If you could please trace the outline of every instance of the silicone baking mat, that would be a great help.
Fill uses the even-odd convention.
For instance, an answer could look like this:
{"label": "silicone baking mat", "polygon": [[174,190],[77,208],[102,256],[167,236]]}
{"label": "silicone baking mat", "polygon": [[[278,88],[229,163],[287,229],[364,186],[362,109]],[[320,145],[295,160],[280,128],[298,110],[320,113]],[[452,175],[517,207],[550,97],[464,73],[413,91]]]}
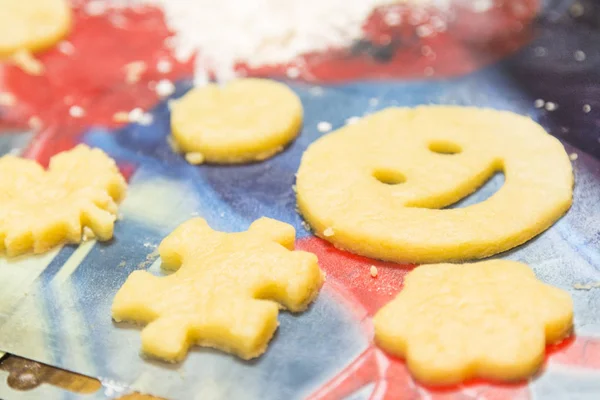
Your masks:
{"label": "silicone baking mat", "polygon": [[[0,150],[20,152],[45,164],[51,155],[81,142],[101,148],[117,160],[130,185],[112,241],[106,243],[88,242],[78,247],[64,246],[44,255],[0,261],[0,350],[100,379],[102,390],[86,396],[43,385],[29,392],[15,392],[5,383],[6,372],[0,370],[0,399],[27,398],[113,398],[134,390],[171,399],[271,399],[294,398],[331,399],[596,399],[600,394],[600,290],[593,286],[600,281],[600,105],[600,11],[594,3],[578,3],[586,12],[574,12],[574,2],[504,2],[476,21],[458,13],[455,23],[434,37],[379,43],[382,34],[407,38],[404,32],[390,32],[380,26],[350,50],[312,57],[302,71],[303,82],[288,82],[301,98],[305,111],[304,129],[298,139],[282,153],[265,162],[238,166],[189,165],[168,146],[169,118],[168,99],[158,100],[149,87],[163,76],[150,68],[140,82],[124,84],[122,66],[139,59],[153,66],[158,59],[173,57],[161,44],[168,35],[160,10],[119,11],[126,23],[117,28],[110,21],[111,12],[94,17],[77,10],[75,28],[69,39],[77,50],[68,58],[56,49],[41,55],[47,73],[35,78],[10,65],[2,65],[0,87],[16,95],[16,104],[2,108]],[[336,129],[351,119],[391,106],[413,106],[421,104],[458,104],[509,110],[533,117],[563,141],[572,156],[576,180],[574,203],[567,215],[540,236],[498,257],[528,262],[541,280],[571,292],[575,306],[575,336],[547,349],[546,365],[532,381],[505,385],[476,381],[445,389],[426,388],[412,381],[402,360],[388,356],[373,345],[371,316],[401,289],[403,278],[414,266],[379,262],[342,252],[310,234],[297,213],[293,186],[302,151],[322,134],[316,125],[327,121]],[[194,348],[184,362],[172,365],[141,358],[139,327],[112,322],[109,304],[130,272],[140,268],[162,275],[155,247],[177,224],[199,214],[216,230],[243,231],[258,217],[269,216],[295,225],[298,248],[315,252],[329,277],[316,303],[303,315],[280,314],[280,327],[266,354],[249,363],[214,350]],[[140,106],[151,110],[152,122],[146,125],[114,122],[114,113]],[[463,207],[491,196],[503,183],[503,175],[496,175],[474,194],[454,206]],[[191,87],[191,64],[179,64],[167,77],[177,82],[176,99]],[[281,78],[283,67],[249,72]],[[73,103],[87,111],[80,119],[68,115]],[[374,280],[368,272],[371,265],[377,266],[380,275]],[[423,56],[423,46],[434,52],[435,57]],[[39,130],[23,129],[25,121]],[[467,30],[478,25],[479,36]]]}

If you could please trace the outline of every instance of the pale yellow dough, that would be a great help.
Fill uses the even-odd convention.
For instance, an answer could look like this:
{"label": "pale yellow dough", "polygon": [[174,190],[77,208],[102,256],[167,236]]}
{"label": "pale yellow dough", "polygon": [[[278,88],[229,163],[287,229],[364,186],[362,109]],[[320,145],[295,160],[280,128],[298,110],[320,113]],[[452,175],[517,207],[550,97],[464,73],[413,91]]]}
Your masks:
{"label": "pale yellow dough", "polygon": [[299,98],[285,85],[274,81],[262,79],[241,79],[231,82],[222,87],[213,84],[193,89],[173,104],[171,119],[172,134],[181,152],[195,154],[195,158],[202,157],[203,161],[214,163],[238,163],[264,160],[279,152],[299,134],[302,125],[303,111]]}
{"label": "pale yellow dough", "polygon": [[69,32],[72,21],[72,16],[69,1],[65,0],[0,0],[0,57],[10,55],[20,50],[33,52],[45,49],[52,46],[63,38]]}
{"label": "pale yellow dough", "polygon": [[185,357],[192,344],[220,349],[246,359],[257,357],[264,352],[278,325],[278,309],[282,307],[295,312],[304,310],[317,295],[324,278],[314,254],[294,250],[295,231],[292,226],[272,219],[262,218],[254,222],[247,232],[225,233],[212,230],[203,218],[195,218],[184,223],[163,240],[159,248],[163,268],[177,272],[165,277],[157,277],[145,271],[134,271],[116,295],[112,307],[113,318],[117,321],[127,321],[148,324],[142,331],[142,351],[148,355],[168,361],[178,361]]}
{"label": "pale yellow dough", "polygon": [[447,264],[426,265],[419,267],[407,276],[402,290],[394,300],[382,308],[374,317],[376,342],[386,351],[406,359],[407,366],[416,379],[428,384],[455,384],[475,377],[509,381],[528,378],[535,373],[544,359],[545,345],[562,340],[572,332],[573,304],[568,293],[538,281],[533,272],[527,265],[513,261],[493,260],[483,262],[459,265]]}
{"label": "pale yellow dough", "polygon": [[78,243],[82,240],[83,228],[89,228],[99,240],[109,240],[112,236],[118,202],[124,197],[126,184],[114,161],[99,149],[92,149],[82,144],[73,149],[57,154],[51,160],[47,172],[35,161],[8,155],[0,158],[0,227],[0,250],[10,256],[15,256],[32,250],[36,253],[43,253],[61,242]]}
{"label": "pale yellow dough", "polygon": [[[525,242],[546,229],[569,209],[572,199],[573,176],[570,160],[561,143],[531,119],[508,112],[464,107],[424,106],[415,108],[389,108],[325,136],[311,145],[303,155],[297,178],[297,197],[299,209],[316,234],[340,248],[370,257],[398,262],[424,263],[482,258],[507,250]],[[497,171],[504,171],[506,181],[502,188],[490,198],[478,204],[456,209],[440,209],[456,202],[473,192]]]}

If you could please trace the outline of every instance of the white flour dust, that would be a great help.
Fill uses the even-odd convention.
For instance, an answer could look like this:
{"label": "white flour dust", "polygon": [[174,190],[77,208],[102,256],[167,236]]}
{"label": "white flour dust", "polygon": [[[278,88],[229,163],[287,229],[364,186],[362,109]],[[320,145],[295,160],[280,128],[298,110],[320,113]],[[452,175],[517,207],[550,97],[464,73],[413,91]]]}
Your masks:
{"label": "white flour dust", "polygon": [[[406,3],[412,7],[425,9],[433,7],[437,10],[448,11],[452,3],[467,5],[475,11],[484,12],[494,4],[492,0],[283,0],[90,0],[87,5],[91,13],[101,13],[108,3],[112,6],[134,6],[142,4],[154,5],[163,9],[169,27],[177,34],[169,45],[174,47],[179,60],[185,60],[197,52],[196,78],[200,83],[206,76],[206,68],[216,73],[218,81],[234,78],[234,65],[241,62],[253,67],[290,63],[303,54],[350,46],[353,41],[361,37],[363,24],[375,8],[398,3]],[[393,22],[398,25],[404,21],[398,20]]]}

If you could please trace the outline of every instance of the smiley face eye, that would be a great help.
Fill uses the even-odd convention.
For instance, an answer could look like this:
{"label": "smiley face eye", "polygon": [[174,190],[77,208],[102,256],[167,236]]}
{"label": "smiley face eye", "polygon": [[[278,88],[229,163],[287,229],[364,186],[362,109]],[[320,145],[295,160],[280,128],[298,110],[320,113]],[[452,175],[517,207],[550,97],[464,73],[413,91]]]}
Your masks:
{"label": "smiley face eye", "polygon": [[428,146],[429,150],[435,153],[443,155],[453,155],[458,154],[462,152],[462,147],[457,144],[452,142],[446,141],[433,141]]}
{"label": "smiley face eye", "polygon": [[405,175],[398,171],[393,170],[389,169],[378,169],[374,171],[373,176],[376,179],[380,182],[387,185],[395,185],[403,183],[406,181]]}

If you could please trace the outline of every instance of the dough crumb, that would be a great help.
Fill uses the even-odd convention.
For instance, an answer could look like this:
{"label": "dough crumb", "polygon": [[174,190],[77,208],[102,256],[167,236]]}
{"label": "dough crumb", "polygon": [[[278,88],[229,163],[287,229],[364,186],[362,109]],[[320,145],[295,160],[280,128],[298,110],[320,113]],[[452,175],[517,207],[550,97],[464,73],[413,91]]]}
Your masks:
{"label": "dough crumb", "polygon": [[578,154],[576,153],[571,153],[569,156],[570,160],[573,161],[577,160],[578,158]]}
{"label": "dough crumb", "polygon": [[360,119],[361,118],[357,116],[353,116],[345,120],[346,124],[351,125],[357,123]]}
{"label": "dough crumb", "polygon": [[157,63],[156,68],[159,73],[166,74],[172,71],[172,64],[170,61],[166,60],[159,60]]}
{"label": "dough crumb", "polygon": [[598,282],[593,282],[585,284],[581,283],[575,283],[572,287],[576,290],[584,290],[588,291],[595,288],[600,288],[600,281]]}
{"label": "dough crumb", "polygon": [[91,228],[90,228],[86,226],[83,229],[82,239],[84,242],[90,240],[94,239],[96,237],[94,233]]}
{"label": "dough crumb", "polygon": [[125,70],[125,79],[126,83],[131,84],[136,83],[140,81],[142,76],[147,69],[147,64],[142,61],[135,61],[130,63],[129,63],[124,66]]}
{"label": "dough crumb", "polygon": [[329,227],[325,229],[323,233],[324,236],[329,237],[334,236],[335,232],[334,232],[333,228]]}
{"label": "dough crumb", "polygon": [[159,81],[156,85],[155,90],[156,94],[160,97],[167,97],[174,93],[175,89],[174,85],[171,81],[167,79],[164,79]]}
{"label": "dough crumb", "polygon": [[28,124],[31,129],[36,131],[40,129],[42,125],[42,122],[40,118],[36,116],[29,117]]}
{"label": "dough crumb", "polygon": [[582,62],[586,60],[586,53],[581,50],[576,50],[574,53],[574,57],[576,61]]}
{"label": "dough crumb", "polygon": [[328,132],[332,130],[332,124],[326,121],[322,121],[317,124],[317,129],[319,132],[324,133]]}
{"label": "dough crumb", "polygon": [[85,5],[84,9],[87,15],[92,16],[100,16],[106,13],[108,6],[108,5],[105,1],[99,0],[93,0],[89,2]]}
{"label": "dough crumb", "polygon": [[286,69],[286,73],[287,77],[291,79],[295,79],[299,77],[300,75],[300,71],[297,67],[291,66]]}
{"label": "dough crumb", "polygon": [[75,48],[71,42],[67,41],[62,41],[57,45],[58,51],[66,55],[71,55],[75,52]]}
{"label": "dough crumb", "polygon": [[39,60],[34,57],[30,51],[21,49],[14,53],[11,58],[14,64],[21,69],[26,73],[30,75],[39,76],[43,74],[45,70],[44,66]]}
{"label": "dough crumb", "polygon": [[154,119],[153,115],[149,113],[146,112],[140,117],[138,121],[137,121],[139,125],[145,126],[149,126],[153,123]]}
{"label": "dough crumb", "polygon": [[141,108],[137,107],[133,109],[128,113],[128,118],[129,122],[136,123],[140,121],[143,118],[144,112]]}
{"label": "dough crumb", "polygon": [[191,153],[187,153],[185,156],[186,161],[191,164],[194,165],[198,165],[203,163],[205,158],[203,154],[198,152],[193,152]]}
{"label": "dough crumb", "polygon": [[310,226],[306,221],[302,221],[301,224],[305,231],[310,232],[312,232],[312,228]]}
{"label": "dough crumb", "polygon": [[129,122],[129,113],[126,111],[120,111],[113,114],[113,120],[114,122],[125,123]]}
{"label": "dough crumb", "polygon": [[378,275],[378,270],[376,266],[372,265],[371,264],[370,271],[370,275],[374,278],[376,278]]}
{"label": "dough crumb", "polygon": [[85,115],[85,111],[81,106],[75,105],[73,106],[71,106],[69,110],[69,115],[74,118],[81,118]]}
{"label": "dough crumb", "polygon": [[0,92],[0,106],[6,106],[8,107],[12,106],[16,103],[16,99],[14,95],[12,93],[6,92]]}

